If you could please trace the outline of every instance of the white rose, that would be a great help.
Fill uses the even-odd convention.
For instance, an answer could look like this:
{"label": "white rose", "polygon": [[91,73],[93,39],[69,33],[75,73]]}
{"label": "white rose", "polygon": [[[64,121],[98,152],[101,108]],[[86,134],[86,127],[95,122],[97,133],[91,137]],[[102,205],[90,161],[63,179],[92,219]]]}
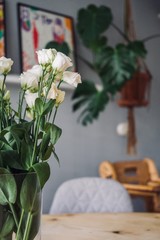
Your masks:
{"label": "white rose", "polygon": [[21,73],[20,77],[21,85],[22,89],[26,90],[29,89],[32,91],[36,91],[38,88],[39,77],[35,74],[31,73],[29,69],[26,73],[25,71],[22,75]]}
{"label": "white rose", "polygon": [[72,60],[64,54],[60,52],[57,52],[57,54],[52,64],[52,68],[57,70],[58,72],[62,72],[66,70],[67,68],[72,66],[74,64],[70,61]]}
{"label": "white rose", "polygon": [[[55,84],[53,82],[47,96],[47,99],[56,99],[56,98],[58,94],[58,90]],[[46,93],[43,94],[46,95]],[[46,89],[45,90],[46,92]]]}
{"label": "white rose", "polygon": [[36,92],[37,93],[32,93],[28,91],[26,91],[25,98],[27,104],[29,108],[34,108],[36,98],[38,98],[38,93]]}
{"label": "white rose", "polygon": [[43,49],[41,50],[40,50],[36,52],[38,57],[38,60],[39,64],[44,65],[52,63],[54,59],[57,52],[55,49]]}
{"label": "white rose", "polygon": [[71,85],[71,86],[78,87],[76,86],[80,83],[83,83],[81,82],[81,78],[80,74],[79,74],[75,72],[73,72],[65,71],[63,74],[63,81],[64,81]]}
{"label": "white rose", "polygon": [[27,71],[28,72],[29,72],[36,75],[38,78],[42,77],[43,73],[43,70],[41,65],[34,65],[32,68]]}
{"label": "white rose", "polygon": [[5,75],[9,73],[11,69],[12,64],[13,66],[13,61],[9,58],[7,58],[3,56],[3,57],[0,58],[0,74],[1,74]]}
{"label": "white rose", "polygon": [[64,101],[65,93],[64,91],[58,90],[57,91],[56,104],[57,106],[63,102]]}

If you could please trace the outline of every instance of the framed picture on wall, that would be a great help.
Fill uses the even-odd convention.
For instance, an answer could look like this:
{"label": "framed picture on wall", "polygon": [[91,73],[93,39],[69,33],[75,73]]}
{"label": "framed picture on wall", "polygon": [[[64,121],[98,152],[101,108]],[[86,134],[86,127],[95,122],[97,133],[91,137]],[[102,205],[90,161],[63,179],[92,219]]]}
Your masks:
{"label": "framed picture on wall", "polygon": [[6,55],[6,41],[5,37],[6,39],[5,28],[5,15],[4,6],[5,8],[4,3],[4,1],[0,1],[0,57],[1,57]]}
{"label": "framed picture on wall", "polygon": [[[73,70],[76,69],[75,47],[74,32],[73,25],[73,21],[72,17],[54,12],[53,12],[36,7],[20,3],[19,2],[17,6],[18,8],[19,35],[20,43],[20,51],[21,71],[25,71],[30,68],[37,63],[37,56],[36,51],[45,48],[55,48],[59,51],[61,51],[68,55],[72,59],[73,63]],[[59,47],[63,46],[63,50],[59,49]],[[57,47],[55,47],[55,42]],[[68,54],[65,50],[69,52]]]}

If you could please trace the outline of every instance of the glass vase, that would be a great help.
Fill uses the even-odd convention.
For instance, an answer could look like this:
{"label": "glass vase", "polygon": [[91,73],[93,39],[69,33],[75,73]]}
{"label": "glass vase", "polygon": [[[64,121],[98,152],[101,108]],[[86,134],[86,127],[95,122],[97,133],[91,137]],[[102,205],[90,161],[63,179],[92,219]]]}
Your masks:
{"label": "glass vase", "polygon": [[39,181],[36,173],[30,173],[8,174],[0,174],[0,240],[41,240],[40,232],[41,212],[41,190]]}

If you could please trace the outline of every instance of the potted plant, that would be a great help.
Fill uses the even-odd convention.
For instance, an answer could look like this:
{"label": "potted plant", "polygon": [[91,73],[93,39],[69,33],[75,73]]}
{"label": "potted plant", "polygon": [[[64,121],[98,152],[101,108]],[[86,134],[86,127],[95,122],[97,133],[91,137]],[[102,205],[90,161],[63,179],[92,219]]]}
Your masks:
{"label": "potted plant", "polygon": [[[83,125],[86,125],[93,122],[93,120],[98,118],[100,112],[104,110],[107,104],[113,97],[124,85],[133,75],[138,69],[137,60],[139,58],[144,59],[147,53],[144,45],[144,41],[135,40],[131,41],[126,34],[121,31],[113,22],[113,16],[110,8],[103,6],[98,7],[94,5],[90,5],[86,8],[79,9],[78,16],[77,29],[82,42],[87,49],[89,49],[93,56],[92,63],[80,56],[80,58],[86,65],[96,73],[99,77],[101,88],[97,88],[97,86],[92,80],[84,79],[83,84],[78,86],[73,95],[73,110],[75,111],[81,108],[82,110],[81,114],[79,119]],[[123,37],[123,41],[115,45],[114,47],[109,45],[108,40],[106,36],[106,32],[112,26]]]}

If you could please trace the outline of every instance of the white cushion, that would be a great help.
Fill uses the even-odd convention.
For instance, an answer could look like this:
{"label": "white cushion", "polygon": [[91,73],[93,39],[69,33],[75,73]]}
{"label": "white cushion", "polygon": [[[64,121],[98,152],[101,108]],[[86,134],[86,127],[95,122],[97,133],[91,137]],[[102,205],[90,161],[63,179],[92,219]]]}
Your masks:
{"label": "white cushion", "polygon": [[131,200],[129,195],[125,188],[118,182],[114,180],[110,179],[104,179],[96,177],[94,178],[84,178],[74,179],[64,182],[58,189],[56,193],[52,204],[50,210],[50,214],[71,213],[96,212],[129,212],[133,211]]}

